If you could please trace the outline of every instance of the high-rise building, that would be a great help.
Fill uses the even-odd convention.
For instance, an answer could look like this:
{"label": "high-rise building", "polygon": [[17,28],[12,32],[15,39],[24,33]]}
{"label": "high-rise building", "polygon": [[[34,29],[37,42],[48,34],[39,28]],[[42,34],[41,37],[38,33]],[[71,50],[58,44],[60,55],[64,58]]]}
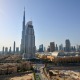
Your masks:
{"label": "high-rise building", "polygon": [[26,26],[26,30],[25,39],[25,56],[23,57],[28,58],[34,58],[35,56],[35,40],[34,29],[33,28],[32,21],[29,21]]}
{"label": "high-rise building", "polygon": [[74,45],[73,50],[74,51],[76,51],[76,47]]}
{"label": "high-rise building", "polygon": [[2,54],[4,54],[4,45],[2,49]]}
{"label": "high-rise building", "polygon": [[13,52],[14,54],[15,52],[15,42],[14,40]]}
{"label": "high-rise building", "polygon": [[54,42],[50,42],[50,52],[54,52],[55,50],[55,43]]}
{"label": "high-rise building", "polygon": [[60,51],[65,50],[63,48],[63,44],[61,44],[60,43],[59,48]]}
{"label": "high-rise building", "polygon": [[39,52],[43,52],[43,44],[42,44],[40,45],[39,46]]}
{"label": "high-rise building", "polygon": [[80,44],[78,50],[80,53]]}
{"label": "high-rise building", "polygon": [[16,47],[16,53],[19,53],[19,47]]}
{"label": "high-rise building", "polygon": [[66,47],[65,45],[66,51],[66,52],[70,52],[71,51],[71,47],[70,40],[68,38],[65,42]]}
{"label": "high-rise building", "polygon": [[80,45],[77,45],[77,49],[76,49],[79,53],[80,51]]}
{"label": "high-rise building", "polygon": [[56,43],[56,47],[55,50],[58,51],[58,47]]}
{"label": "high-rise building", "polygon": [[9,53],[8,52],[8,47],[5,47],[5,54]]}
{"label": "high-rise building", "polygon": [[24,13],[23,18],[22,29],[22,33],[21,46],[21,50],[20,50],[22,54],[25,53],[25,30],[26,32],[25,27],[25,7],[24,9]]}
{"label": "high-rise building", "polygon": [[66,51],[66,47],[63,47],[63,50]]}
{"label": "high-rise building", "polygon": [[35,54],[37,51],[37,49],[35,45]]}
{"label": "high-rise building", "polygon": [[25,24],[25,10],[24,10],[23,23],[22,37],[21,42],[21,53],[23,54],[23,58],[26,59],[34,58],[35,56],[35,40],[34,29],[32,23],[32,21],[27,22],[26,27]]}
{"label": "high-rise building", "polygon": [[11,46],[9,49],[9,53],[11,53]]}
{"label": "high-rise building", "polygon": [[44,47],[44,52],[46,52],[46,47]]}
{"label": "high-rise building", "polygon": [[47,51],[48,52],[50,52],[50,46],[48,46]]}

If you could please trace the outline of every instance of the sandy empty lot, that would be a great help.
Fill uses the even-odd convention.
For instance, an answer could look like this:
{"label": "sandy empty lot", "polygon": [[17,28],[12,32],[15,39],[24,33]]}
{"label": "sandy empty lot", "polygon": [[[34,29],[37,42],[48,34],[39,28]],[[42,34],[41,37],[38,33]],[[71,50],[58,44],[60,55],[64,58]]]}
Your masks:
{"label": "sandy empty lot", "polygon": [[33,76],[32,72],[31,74],[26,74],[22,76],[10,78],[10,80],[32,80]]}

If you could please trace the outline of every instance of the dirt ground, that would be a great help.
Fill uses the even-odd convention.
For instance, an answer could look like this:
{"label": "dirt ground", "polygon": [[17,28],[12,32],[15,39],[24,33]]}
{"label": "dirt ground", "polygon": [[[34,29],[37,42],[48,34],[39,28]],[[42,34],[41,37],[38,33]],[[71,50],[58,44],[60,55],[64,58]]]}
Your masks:
{"label": "dirt ground", "polygon": [[32,72],[31,74],[26,74],[22,76],[14,77],[10,78],[9,80],[32,80],[33,76]]}

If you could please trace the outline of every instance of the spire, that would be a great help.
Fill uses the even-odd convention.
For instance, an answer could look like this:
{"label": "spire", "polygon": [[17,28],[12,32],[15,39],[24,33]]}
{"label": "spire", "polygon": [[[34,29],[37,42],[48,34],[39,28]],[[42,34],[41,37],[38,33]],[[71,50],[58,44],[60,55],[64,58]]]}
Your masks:
{"label": "spire", "polygon": [[23,19],[23,30],[25,30],[25,6],[24,8]]}
{"label": "spire", "polygon": [[25,23],[25,6],[24,9],[24,15],[23,20]]}
{"label": "spire", "polygon": [[25,5],[24,7],[24,12],[25,10]]}

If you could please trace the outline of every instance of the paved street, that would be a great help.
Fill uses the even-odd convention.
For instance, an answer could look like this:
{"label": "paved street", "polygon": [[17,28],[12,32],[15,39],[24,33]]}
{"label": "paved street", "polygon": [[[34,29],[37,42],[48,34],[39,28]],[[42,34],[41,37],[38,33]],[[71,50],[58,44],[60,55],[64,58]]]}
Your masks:
{"label": "paved street", "polygon": [[39,75],[40,79],[41,80],[48,80],[44,74],[42,67],[43,69],[44,65],[44,64],[36,64],[36,68],[37,70],[36,75]]}

